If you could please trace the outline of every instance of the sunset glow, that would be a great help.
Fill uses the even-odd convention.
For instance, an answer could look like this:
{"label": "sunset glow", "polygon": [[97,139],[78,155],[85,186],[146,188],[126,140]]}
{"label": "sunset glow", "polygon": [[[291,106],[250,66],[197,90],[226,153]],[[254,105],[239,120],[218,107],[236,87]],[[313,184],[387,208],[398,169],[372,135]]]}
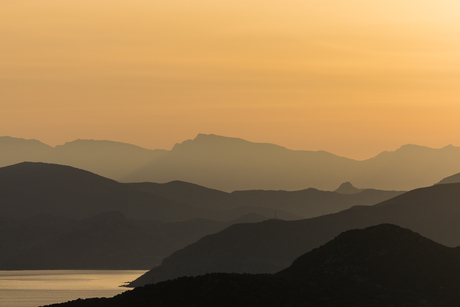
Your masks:
{"label": "sunset glow", "polygon": [[175,143],[192,138],[199,133],[210,133],[281,145],[292,149],[321,150],[356,159],[369,158],[384,150],[392,150],[409,143],[439,148],[451,144],[460,146],[460,42],[460,1],[448,0],[430,1],[426,0],[350,1],[331,0],[245,1],[186,0],[154,1],[143,0],[119,1],[3,0],[0,15],[0,135],[38,139],[52,146],[79,138],[106,139],[130,143],[149,148],[171,148]]}

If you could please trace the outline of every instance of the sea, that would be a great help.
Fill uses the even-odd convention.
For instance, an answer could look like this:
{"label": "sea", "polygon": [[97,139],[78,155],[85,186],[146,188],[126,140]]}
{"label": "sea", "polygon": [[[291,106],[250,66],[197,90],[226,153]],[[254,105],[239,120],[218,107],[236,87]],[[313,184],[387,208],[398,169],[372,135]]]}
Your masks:
{"label": "sea", "polygon": [[146,270],[29,270],[21,271],[0,271],[0,307],[36,307],[56,303],[60,303],[81,298],[104,297],[111,297],[128,290],[130,288],[120,287],[144,274]]}

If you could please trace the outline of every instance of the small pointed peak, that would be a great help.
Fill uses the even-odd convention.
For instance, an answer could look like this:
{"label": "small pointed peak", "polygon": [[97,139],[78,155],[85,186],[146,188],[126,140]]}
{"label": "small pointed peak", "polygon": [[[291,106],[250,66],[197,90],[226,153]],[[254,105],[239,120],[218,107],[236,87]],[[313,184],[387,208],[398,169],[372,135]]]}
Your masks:
{"label": "small pointed peak", "polygon": [[449,144],[445,146],[441,149],[454,149],[457,147],[453,146],[455,145]]}
{"label": "small pointed peak", "polygon": [[345,182],[340,185],[339,188],[334,191],[334,192],[342,194],[356,194],[361,192],[362,190],[355,187],[349,182]]}

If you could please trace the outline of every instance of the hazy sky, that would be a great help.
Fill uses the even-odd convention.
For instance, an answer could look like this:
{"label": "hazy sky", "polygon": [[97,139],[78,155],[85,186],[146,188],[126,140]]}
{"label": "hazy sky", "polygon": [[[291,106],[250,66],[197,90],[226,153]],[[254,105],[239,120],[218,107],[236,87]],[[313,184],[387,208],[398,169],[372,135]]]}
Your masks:
{"label": "hazy sky", "polygon": [[368,158],[384,150],[393,150],[406,143],[438,147],[450,144],[460,146],[460,0],[390,0],[380,1],[358,0],[170,0],[166,1],[148,0],[2,0],[0,11],[0,135],[38,139],[52,146],[79,138],[107,139],[131,143],[148,148],[170,148],[177,142],[192,138],[199,133],[210,133],[243,138],[251,141],[275,143],[293,149],[322,150],[357,159]]}

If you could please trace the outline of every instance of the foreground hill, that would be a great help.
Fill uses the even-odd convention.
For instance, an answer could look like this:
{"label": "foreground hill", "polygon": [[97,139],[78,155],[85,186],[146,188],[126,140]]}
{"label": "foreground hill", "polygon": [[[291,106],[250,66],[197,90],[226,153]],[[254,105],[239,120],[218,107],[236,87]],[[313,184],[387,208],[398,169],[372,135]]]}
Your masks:
{"label": "foreground hill", "polygon": [[328,306],[428,306],[439,307],[458,306],[460,302],[460,250],[456,248],[448,248],[423,237],[409,230],[392,225],[384,224],[360,230],[351,230],[340,235],[328,243],[296,259],[290,267],[274,275],[225,274],[217,273],[196,277],[185,277],[174,280],[137,288],[110,299],[96,299],[80,300],[51,306],[79,307],[84,306],[163,306]]}
{"label": "foreground hill", "polygon": [[119,212],[112,211],[99,214],[93,217],[79,220],[70,218],[42,215],[20,220],[0,218],[0,270],[98,269],[147,269],[160,264],[163,258],[206,235],[222,230],[232,224],[240,222],[255,222],[260,221],[262,217],[248,216],[235,221],[223,222],[201,219],[170,223],[148,220],[141,220],[129,219]]}
{"label": "foreground hill", "polygon": [[457,203],[460,198],[460,184],[445,184],[411,191],[371,207],[354,207],[338,213],[304,220],[292,221],[271,220],[256,224],[234,225],[218,233],[207,236],[164,259],[161,265],[153,269],[132,283],[131,286],[139,286],[182,276],[195,276],[212,272],[261,273],[273,273],[288,267],[298,256],[311,250],[327,242],[342,232],[350,229],[366,227],[383,223],[391,223],[412,229],[433,240],[449,246],[460,246],[460,207]]}

